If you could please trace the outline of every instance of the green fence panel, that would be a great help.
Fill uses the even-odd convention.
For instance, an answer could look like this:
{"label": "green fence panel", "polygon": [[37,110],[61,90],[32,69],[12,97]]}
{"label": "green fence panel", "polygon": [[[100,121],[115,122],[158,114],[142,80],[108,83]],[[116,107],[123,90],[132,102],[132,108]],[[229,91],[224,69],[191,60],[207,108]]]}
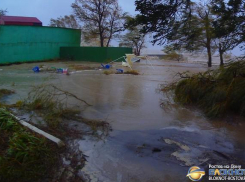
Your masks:
{"label": "green fence panel", "polygon": [[61,28],[49,27],[23,26],[6,26],[2,25],[4,26],[0,26],[0,64],[16,63],[20,62],[24,62],[39,61],[59,58],[60,47],[69,46],[75,46],[79,47],[81,38],[81,31],[72,29]]}
{"label": "green fence panel", "polygon": [[86,61],[99,62],[101,63],[111,61],[123,56],[125,56],[125,54],[132,54],[132,48],[118,47],[61,47],[60,52],[60,58],[65,60],[69,60]]}

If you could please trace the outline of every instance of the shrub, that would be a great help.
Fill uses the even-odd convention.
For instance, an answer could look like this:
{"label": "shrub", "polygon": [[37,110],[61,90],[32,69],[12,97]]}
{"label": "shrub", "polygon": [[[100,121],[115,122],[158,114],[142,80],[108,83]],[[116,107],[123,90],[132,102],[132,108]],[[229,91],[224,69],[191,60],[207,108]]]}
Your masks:
{"label": "shrub", "polygon": [[55,152],[51,150],[51,148],[46,139],[36,135],[29,131],[24,128],[15,121],[12,117],[9,112],[4,109],[0,109],[0,135],[1,139],[0,154],[0,181],[26,181],[24,182],[32,181],[36,181],[48,176],[57,162],[58,156],[56,156]]}
{"label": "shrub", "polygon": [[191,75],[187,75],[179,74],[184,79],[171,85],[163,88],[162,91],[167,92],[174,89],[174,99],[175,101],[185,105],[189,104],[193,104],[203,109],[208,117],[219,117],[223,116],[229,112],[231,112],[245,116],[245,61],[239,61],[237,62],[232,62],[228,64],[224,67],[216,70],[207,71],[203,73],[199,73]]}

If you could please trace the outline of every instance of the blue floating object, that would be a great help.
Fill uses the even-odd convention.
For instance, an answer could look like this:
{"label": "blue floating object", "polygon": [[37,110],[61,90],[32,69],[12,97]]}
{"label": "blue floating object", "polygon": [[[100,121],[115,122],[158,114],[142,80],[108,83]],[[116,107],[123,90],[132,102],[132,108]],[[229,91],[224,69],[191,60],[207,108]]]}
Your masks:
{"label": "blue floating object", "polygon": [[57,71],[59,73],[63,73],[63,69],[62,68],[58,68]]}
{"label": "blue floating object", "polygon": [[40,70],[38,66],[37,66],[32,69],[35,73],[38,73]]}
{"label": "blue floating object", "polygon": [[107,64],[105,67],[106,69],[110,69],[111,67],[112,66]]}
{"label": "blue floating object", "polygon": [[122,69],[116,69],[117,71],[117,73],[123,73],[125,71]]}
{"label": "blue floating object", "polygon": [[105,69],[110,69],[112,66],[108,64],[106,65],[101,64],[102,68]]}

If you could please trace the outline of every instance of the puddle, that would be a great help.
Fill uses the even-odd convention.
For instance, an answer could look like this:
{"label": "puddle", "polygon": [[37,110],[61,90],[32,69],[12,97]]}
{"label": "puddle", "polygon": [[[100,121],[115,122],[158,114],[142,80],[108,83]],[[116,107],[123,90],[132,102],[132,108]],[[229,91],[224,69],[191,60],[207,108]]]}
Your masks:
{"label": "puddle", "polygon": [[[80,173],[87,181],[119,182],[130,181],[141,182],[156,181],[190,181],[186,176],[190,165],[201,165],[204,169],[208,163],[217,162],[236,162],[235,158],[239,158],[242,164],[245,159],[244,133],[243,131],[244,125],[242,122],[237,126],[228,125],[221,121],[210,121],[205,118],[202,113],[196,110],[187,109],[179,106],[169,110],[165,110],[160,107],[161,99],[166,99],[162,94],[157,91],[159,84],[170,82],[177,72],[183,72],[188,70],[191,72],[206,71],[206,65],[159,61],[152,61],[153,68],[143,60],[141,63],[136,63],[134,68],[140,72],[139,76],[127,75],[104,75],[102,71],[98,70],[92,71],[81,71],[75,72],[69,76],[58,74],[45,73],[35,74],[29,70],[37,64],[26,64],[1,67],[2,71],[0,73],[1,78],[0,83],[1,87],[14,89],[17,93],[12,97],[7,99],[6,102],[13,103],[25,97],[30,89],[30,86],[48,82],[54,83],[64,90],[69,91],[93,105],[89,107],[83,112],[83,116],[92,119],[100,119],[108,121],[111,125],[113,130],[107,138],[103,141],[94,141],[90,138],[76,141],[79,145],[79,149],[87,156],[87,162],[84,168]],[[64,67],[71,63],[41,63],[48,66]],[[72,62],[72,64],[86,64],[79,62]]]}

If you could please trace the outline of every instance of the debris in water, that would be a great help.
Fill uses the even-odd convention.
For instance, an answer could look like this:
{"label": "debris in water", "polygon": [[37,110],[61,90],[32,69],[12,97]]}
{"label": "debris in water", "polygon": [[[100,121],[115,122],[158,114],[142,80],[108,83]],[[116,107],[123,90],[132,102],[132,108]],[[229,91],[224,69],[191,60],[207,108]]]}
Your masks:
{"label": "debris in water", "polygon": [[15,91],[6,89],[0,89],[0,99],[5,96],[10,95],[15,93]]}
{"label": "debris in water", "polygon": [[108,64],[105,65],[101,64],[102,68],[105,69],[110,69],[112,66]]}
{"label": "debris in water", "polygon": [[185,166],[191,166],[195,165],[192,161],[192,159],[190,155],[188,154],[181,154],[181,153],[177,151],[171,154],[171,155],[177,158],[178,161],[181,161],[185,163]]}
{"label": "debris in water", "polygon": [[152,153],[157,153],[163,151],[161,149],[157,148],[153,148],[152,151]]}
{"label": "debris in water", "polygon": [[122,69],[115,69],[117,70],[117,74],[123,74],[124,70]]}
{"label": "debris in water", "polygon": [[173,140],[168,139],[164,139],[164,142],[170,145],[174,144],[178,146],[183,150],[187,152],[191,150],[188,146],[180,143]]}
{"label": "debris in water", "polygon": [[37,66],[32,69],[35,73],[38,73],[40,70],[38,66]]}

